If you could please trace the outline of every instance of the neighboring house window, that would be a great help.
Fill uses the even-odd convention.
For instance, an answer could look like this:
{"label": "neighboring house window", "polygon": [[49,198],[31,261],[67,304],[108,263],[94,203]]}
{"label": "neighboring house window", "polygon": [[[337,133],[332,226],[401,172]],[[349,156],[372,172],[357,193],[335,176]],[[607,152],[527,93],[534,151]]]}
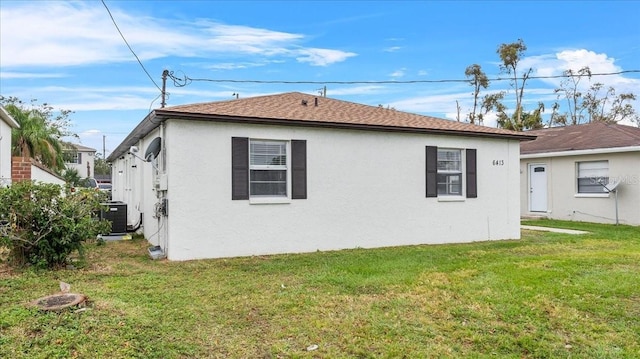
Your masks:
{"label": "neighboring house window", "polygon": [[67,163],[82,164],[82,154],[78,152],[65,152],[64,155],[65,162]]}
{"label": "neighboring house window", "polygon": [[[302,140],[281,141],[273,140],[263,140],[234,137],[232,141],[232,200],[239,200],[248,199],[252,197],[288,197],[288,181],[291,181],[291,199],[306,199],[307,195],[306,183],[306,141]],[[288,144],[291,150],[290,159],[287,152]]]}
{"label": "neighboring house window", "polygon": [[[476,153],[476,149],[463,149],[440,148],[433,146],[426,146],[426,197],[451,196],[461,196],[465,193],[467,198],[477,198]],[[463,194],[463,188],[466,190]],[[462,186],[466,183],[466,187]]]}
{"label": "neighboring house window", "polygon": [[606,192],[604,186],[609,183],[608,170],[608,161],[603,161],[577,162],[577,189],[578,193],[601,193]]}

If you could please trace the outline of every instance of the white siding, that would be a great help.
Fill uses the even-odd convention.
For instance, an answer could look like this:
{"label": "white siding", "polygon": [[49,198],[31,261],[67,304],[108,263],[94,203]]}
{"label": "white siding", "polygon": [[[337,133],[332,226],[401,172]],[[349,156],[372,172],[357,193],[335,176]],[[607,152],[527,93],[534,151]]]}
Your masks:
{"label": "white siding", "polygon": [[[145,208],[145,235],[153,243],[170,241],[165,249],[170,259],[177,260],[339,249],[361,247],[365,248],[415,244],[464,242],[516,238],[520,237],[519,158],[519,141],[467,137],[347,130],[229,124],[192,121],[168,120],[166,131],[168,191],[168,216],[162,227],[150,222],[152,204],[126,193],[127,189],[114,182],[114,199],[124,199]],[[247,200],[231,200],[231,137],[243,137],[267,139],[302,139],[307,141],[307,177],[308,199],[294,200],[285,204],[252,204]],[[425,197],[425,149],[426,145],[444,147],[477,149],[478,197],[450,202]],[[126,160],[120,160],[113,179],[118,179],[118,170],[128,171]],[[153,181],[150,177],[137,185],[148,187]],[[145,190],[146,198],[152,199],[151,191]],[[501,165],[493,165],[494,160],[503,161]],[[145,141],[149,141],[156,135],[148,135]]]}
{"label": "white siding", "polygon": [[44,170],[32,164],[31,169],[31,178],[33,181],[40,182],[55,184],[63,186],[67,183],[63,179]]}
{"label": "white siding", "polygon": [[0,187],[7,185],[11,183],[11,127],[6,123],[4,119],[0,119]]}
{"label": "white siding", "polygon": [[[95,157],[95,152],[91,151],[92,152],[86,151],[78,151],[81,157],[81,163],[65,163],[66,168],[73,169],[77,170],[81,178],[94,177]],[[86,167],[89,166],[89,169]]]}
{"label": "white siding", "polygon": [[[159,245],[160,233],[157,232],[161,221],[166,218],[154,218],[154,208],[158,200],[154,184],[155,174],[154,168],[152,164],[144,161],[138,157],[143,157],[146,146],[150,143],[152,139],[159,135],[159,129],[149,134],[146,138],[139,141],[136,145],[139,150],[137,157],[130,154],[126,154],[114,162],[112,168],[112,200],[127,203],[127,222],[130,227],[134,228],[137,226],[144,230],[144,234],[151,243],[155,245]],[[142,216],[142,223],[139,222]]]}

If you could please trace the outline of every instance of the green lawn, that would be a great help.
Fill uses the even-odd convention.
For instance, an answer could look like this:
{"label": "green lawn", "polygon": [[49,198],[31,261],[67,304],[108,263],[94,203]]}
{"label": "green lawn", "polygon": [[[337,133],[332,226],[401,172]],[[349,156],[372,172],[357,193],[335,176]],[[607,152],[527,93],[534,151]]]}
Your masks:
{"label": "green lawn", "polygon": [[[153,261],[147,256],[145,240],[110,242],[103,246],[89,245],[83,269],[48,272],[14,272],[0,264],[0,358],[427,358],[450,357],[577,358],[640,358],[640,227],[600,225],[574,222],[534,221],[526,224],[555,226],[590,231],[586,236],[524,231],[522,239],[467,244],[414,246],[366,250],[362,249],[304,254],[181,262]],[[86,294],[90,300],[85,311],[42,312],[25,305],[30,301],[59,291],[59,280],[71,284],[72,292]],[[306,351],[314,343],[318,349]]]}

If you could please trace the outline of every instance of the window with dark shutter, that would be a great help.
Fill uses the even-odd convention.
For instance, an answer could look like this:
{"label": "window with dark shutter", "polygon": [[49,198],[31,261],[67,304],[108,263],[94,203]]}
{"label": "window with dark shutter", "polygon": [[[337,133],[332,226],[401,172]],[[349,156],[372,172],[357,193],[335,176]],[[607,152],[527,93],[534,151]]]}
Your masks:
{"label": "window with dark shutter", "polygon": [[426,146],[426,197],[437,197],[437,146]]}
{"label": "window with dark shutter", "polygon": [[232,137],[232,200],[244,200],[249,199],[249,138]]}
{"label": "window with dark shutter", "polygon": [[477,198],[477,177],[476,173],[477,169],[476,160],[476,149],[467,149],[466,152],[466,198]]}
{"label": "window with dark shutter", "polygon": [[466,185],[465,190],[467,198],[477,198],[477,170],[476,149],[465,149],[463,158],[463,150],[450,148],[439,148],[436,146],[426,146],[426,197],[451,196],[461,196],[463,193],[463,185]]}
{"label": "window with dark shutter", "polygon": [[307,199],[307,185],[306,152],[306,140],[291,140],[291,163],[292,199]]}

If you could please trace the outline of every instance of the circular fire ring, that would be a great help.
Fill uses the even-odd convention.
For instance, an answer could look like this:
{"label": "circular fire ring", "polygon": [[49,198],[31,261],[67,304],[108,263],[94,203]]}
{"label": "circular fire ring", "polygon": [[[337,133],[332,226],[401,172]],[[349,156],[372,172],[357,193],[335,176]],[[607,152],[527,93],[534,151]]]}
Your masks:
{"label": "circular fire ring", "polygon": [[68,307],[75,306],[82,303],[86,300],[86,296],[82,294],[68,293],[63,293],[61,294],[56,294],[40,298],[32,302],[32,304],[42,310],[53,311],[63,309]]}

